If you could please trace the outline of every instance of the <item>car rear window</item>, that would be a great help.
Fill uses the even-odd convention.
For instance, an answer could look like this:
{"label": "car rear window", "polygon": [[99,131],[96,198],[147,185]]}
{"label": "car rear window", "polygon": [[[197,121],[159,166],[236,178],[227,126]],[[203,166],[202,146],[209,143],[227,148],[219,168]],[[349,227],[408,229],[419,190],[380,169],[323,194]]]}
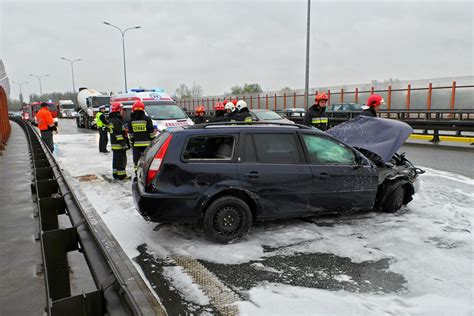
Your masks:
{"label": "car rear window", "polygon": [[235,137],[231,135],[219,136],[209,136],[191,136],[188,140],[182,156],[184,160],[191,161],[214,160],[212,161],[221,160],[231,160],[233,156],[235,145]]}
{"label": "car rear window", "polygon": [[303,162],[303,158],[295,134],[259,134],[253,134],[253,137],[258,161],[262,163],[294,164]]}

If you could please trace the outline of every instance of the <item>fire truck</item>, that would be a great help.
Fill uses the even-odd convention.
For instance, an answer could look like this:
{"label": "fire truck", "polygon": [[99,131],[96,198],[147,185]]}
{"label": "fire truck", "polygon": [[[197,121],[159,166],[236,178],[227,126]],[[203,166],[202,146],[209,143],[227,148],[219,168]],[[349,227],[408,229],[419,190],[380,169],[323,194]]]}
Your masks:
{"label": "fire truck", "polygon": [[161,131],[169,127],[194,125],[194,123],[169,95],[165,93],[163,89],[131,89],[129,93],[119,94],[112,96],[109,103],[118,102],[123,103],[124,109],[124,118],[127,122],[130,118],[132,105],[137,101],[142,101],[145,106],[145,113],[152,119],[155,129],[156,130]]}
{"label": "fire truck", "polygon": [[[35,102],[28,104],[24,104],[22,108],[23,113],[22,115],[23,119],[29,121],[33,123],[36,123],[36,113],[40,110],[42,102]],[[52,114],[53,120],[56,125],[58,124],[58,105],[51,101],[47,102],[49,110]]]}

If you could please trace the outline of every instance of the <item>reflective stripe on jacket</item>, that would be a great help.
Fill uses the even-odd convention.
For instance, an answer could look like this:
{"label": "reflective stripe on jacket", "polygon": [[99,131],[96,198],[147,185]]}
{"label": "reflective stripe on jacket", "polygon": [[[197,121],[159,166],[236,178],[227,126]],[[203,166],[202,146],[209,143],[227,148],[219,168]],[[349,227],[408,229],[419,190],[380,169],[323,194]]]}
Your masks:
{"label": "reflective stripe on jacket", "polygon": [[151,118],[145,115],[145,113],[141,111],[137,111],[134,117],[132,117],[128,123],[129,134],[128,134],[133,145],[133,147],[146,147],[150,145],[152,140],[155,138],[155,130]]}
{"label": "reflective stripe on jacket", "polygon": [[110,135],[111,149],[114,150],[124,150],[128,149],[127,143],[125,140],[127,139],[125,126],[121,117],[117,117],[115,116],[111,118],[110,117],[109,131]]}

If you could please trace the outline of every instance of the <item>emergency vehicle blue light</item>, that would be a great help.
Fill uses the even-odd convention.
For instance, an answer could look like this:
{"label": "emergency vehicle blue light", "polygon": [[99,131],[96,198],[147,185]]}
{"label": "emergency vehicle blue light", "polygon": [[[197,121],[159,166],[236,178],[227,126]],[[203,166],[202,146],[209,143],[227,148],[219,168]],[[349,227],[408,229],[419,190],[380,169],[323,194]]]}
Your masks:
{"label": "emergency vehicle blue light", "polygon": [[145,92],[145,89],[141,88],[134,88],[136,89],[132,89],[129,91],[136,92]]}

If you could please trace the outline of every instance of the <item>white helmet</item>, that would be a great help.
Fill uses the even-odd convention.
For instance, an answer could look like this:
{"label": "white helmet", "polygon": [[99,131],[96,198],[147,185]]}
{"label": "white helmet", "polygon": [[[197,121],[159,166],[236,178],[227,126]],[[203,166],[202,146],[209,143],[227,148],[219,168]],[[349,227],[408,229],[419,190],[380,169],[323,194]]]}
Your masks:
{"label": "white helmet", "polygon": [[247,103],[243,100],[239,100],[236,105],[236,107],[240,112],[243,108],[247,108]]}
{"label": "white helmet", "polygon": [[231,110],[231,112],[234,112],[235,110],[234,104],[233,103],[229,101],[229,103],[228,101],[225,105],[225,110]]}

